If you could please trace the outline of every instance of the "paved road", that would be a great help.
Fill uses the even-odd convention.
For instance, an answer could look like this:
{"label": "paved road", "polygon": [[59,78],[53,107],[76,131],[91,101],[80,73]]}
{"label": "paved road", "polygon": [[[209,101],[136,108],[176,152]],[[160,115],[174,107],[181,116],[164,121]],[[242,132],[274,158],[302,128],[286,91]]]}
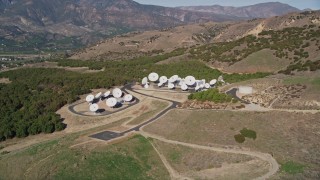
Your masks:
{"label": "paved road", "polygon": [[[141,101],[137,98],[135,98],[134,102],[130,103],[129,105],[124,108],[119,108],[118,110],[110,112],[111,111],[104,111],[100,113],[93,115],[88,115],[81,112],[78,112],[74,110],[75,106],[77,106],[84,103],[88,103],[85,101],[81,102],[74,104],[73,104],[68,107],[69,111],[73,113],[81,116],[85,116],[89,117],[93,116],[97,117],[95,116],[105,116],[113,114],[126,109],[140,102]],[[129,86],[127,85],[125,86],[121,89],[121,90],[127,94],[129,94],[126,90],[126,88]]]}
{"label": "paved road", "polygon": [[[102,140],[108,141],[117,138],[121,137],[128,133],[136,131],[140,131],[141,134],[146,137],[150,137],[168,143],[185,146],[198,149],[208,150],[227,153],[242,154],[243,154],[256,157],[265,161],[269,163],[270,167],[269,166],[269,171],[265,174],[255,179],[263,180],[269,178],[276,173],[279,169],[279,165],[275,159],[269,154],[265,153],[250,151],[234,149],[227,149],[215,147],[201,146],[202,145],[193,144],[177,141],[167,139],[163,137],[148,133],[143,131],[143,127],[148,124],[151,123],[159,118],[170,110],[178,106],[179,102],[174,101],[161,98],[148,95],[132,90],[132,86],[126,86],[127,89],[134,92],[142,95],[159,99],[169,101],[173,104],[164,110],[155,117],[135,127],[125,131],[119,133],[110,131],[106,131],[95,134],[89,137],[96,138]],[[182,178],[179,174],[175,173],[172,168],[169,167],[170,175],[174,175],[172,176],[179,179]],[[162,160],[165,159],[164,156]],[[167,165],[166,168],[168,168]]]}
{"label": "paved road", "polygon": [[175,101],[157,97],[149,95],[144,94],[136,91],[132,89],[131,84],[124,86],[124,90],[127,89],[141,95],[167,101],[171,102],[171,105],[161,112],[151,119],[145,122],[130,129],[119,133],[118,132],[106,131],[95,134],[90,136],[90,137],[95,138],[102,140],[107,141],[124,136],[125,134],[136,131],[140,131],[140,128],[156,120],[166,113],[170,110],[176,108],[180,103]]}

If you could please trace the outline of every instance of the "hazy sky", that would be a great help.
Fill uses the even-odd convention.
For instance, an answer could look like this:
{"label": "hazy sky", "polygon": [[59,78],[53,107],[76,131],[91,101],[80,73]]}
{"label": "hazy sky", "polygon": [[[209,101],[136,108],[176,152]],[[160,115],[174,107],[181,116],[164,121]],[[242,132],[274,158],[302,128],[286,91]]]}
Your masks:
{"label": "hazy sky", "polygon": [[[275,0],[134,0],[142,4],[149,4],[165,6],[170,7],[180,6],[201,5],[216,5],[216,4],[224,6],[243,6],[255,4],[264,2],[268,2],[277,1]],[[316,10],[316,9],[320,9],[320,0],[278,0],[278,2],[285,3],[300,9],[310,8]]]}

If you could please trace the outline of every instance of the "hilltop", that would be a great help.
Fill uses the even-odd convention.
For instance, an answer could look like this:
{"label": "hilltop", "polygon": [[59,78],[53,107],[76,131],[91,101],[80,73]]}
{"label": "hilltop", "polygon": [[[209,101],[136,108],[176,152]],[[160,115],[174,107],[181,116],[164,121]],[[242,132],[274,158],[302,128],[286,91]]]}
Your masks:
{"label": "hilltop", "polygon": [[[149,53],[169,52],[177,48],[187,48],[205,45],[209,47],[215,43],[229,42],[236,41],[247,36],[259,37],[259,34],[265,31],[281,31],[287,28],[300,28],[312,26],[318,27],[320,23],[320,11],[305,11],[307,12],[295,13],[290,13],[286,15],[262,19],[249,20],[236,23],[207,23],[187,25],[177,27],[154,31],[139,32],[127,34],[102,41],[95,45],[84,50],[76,52],[71,58],[74,59],[95,59],[108,60],[126,58],[123,54],[126,53],[131,55],[129,56],[138,56],[142,54]],[[236,50],[241,50],[245,48],[243,45]],[[310,48],[310,51],[314,51],[314,48]],[[255,53],[254,49],[251,53]],[[311,43],[311,46],[316,45]]]}
{"label": "hilltop", "polygon": [[287,4],[285,4],[277,2],[269,2],[265,3],[262,3],[254,5],[241,7],[223,6],[218,5],[208,6],[187,6],[179,7],[180,9],[199,12],[207,12],[226,15],[230,15],[238,17],[253,18],[266,18],[274,16],[284,15],[289,13],[292,12],[299,12],[300,10]]}
{"label": "hilltop", "polygon": [[[53,1],[47,0],[0,0],[0,47],[2,51],[7,52],[25,51],[23,52],[66,50],[79,48],[116,35],[136,31],[142,31],[169,28],[194,23],[237,21],[254,18],[261,17],[260,12],[263,12],[263,17],[268,17],[299,10],[287,5],[274,3],[270,6],[260,5],[245,7],[245,11],[251,8],[250,15],[246,16],[241,14],[230,14],[226,6],[223,11],[209,12],[203,12],[199,11],[140,4],[131,0],[57,0]],[[270,11],[270,7],[275,8],[277,11]]]}

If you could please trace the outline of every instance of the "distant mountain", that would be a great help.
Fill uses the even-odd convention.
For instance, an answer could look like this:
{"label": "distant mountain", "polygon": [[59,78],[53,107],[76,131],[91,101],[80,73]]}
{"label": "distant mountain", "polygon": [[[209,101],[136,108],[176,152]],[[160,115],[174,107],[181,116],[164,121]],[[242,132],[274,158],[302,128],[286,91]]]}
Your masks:
{"label": "distant mountain", "polygon": [[63,48],[68,48],[67,43],[71,43],[70,47],[76,45],[85,45],[114,35],[132,31],[140,31],[170,27],[189,23],[213,21],[219,22],[226,21],[240,20],[242,18],[226,15],[220,15],[212,13],[198,12],[188,11],[179,9],[148,5],[143,5],[130,0],[0,0],[0,43],[7,46],[1,48],[6,50],[10,47],[14,48],[11,50],[20,50],[25,47],[34,48],[43,47],[47,46],[46,41],[51,40],[50,48],[63,45]]}
{"label": "distant mountain", "polygon": [[190,23],[214,21],[215,22],[232,21],[236,21],[253,18],[277,15],[283,14],[290,11],[297,11],[297,9],[291,7],[280,3],[269,3],[239,8],[226,7],[218,6],[208,7],[202,10],[204,7],[169,8],[165,7],[148,5],[143,5],[131,0],[0,0],[0,51],[31,51],[60,49],[62,50],[82,47],[98,41],[115,35],[133,31],[141,31],[166,28]]}
{"label": "distant mountain", "polygon": [[274,16],[278,16],[286,14],[292,12],[299,12],[300,10],[287,4],[285,4],[277,2],[270,2],[266,3],[262,3],[254,5],[241,7],[221,6],[217,5],[211,6],[193,6],[179,7],[180,9],[199,12],[215,13],[216,14],[227,15],[239,17],[252,18],[266,18]]}
{"label": "distant mountain", "polygon": [[[138,33],[129,33],[122,36],[118,36],[105,40],[85,49],[75,52],[71,58],[76,59],[88,60],[93,59],[109,60],[120,59],[131,59],[132,57],[142,55],[149,52],[170,52],[177,48],[194,47],[201,45],[215,44],[221,42],[228,42],[235,41],[250,35],[257,37],[264,31],[281,31],[287,28],[296,28],[315,27],[315,30],[320,24],[320,11],[308,11],[304,12],[291,13],[281,16],[266,18],[261,18],[239,22],[225,23],[214,23],[212,22],[206,23],[185,25],[167,29],[142,32]],[[319,55],[316,52],[318,48],[314,48],[312,54]],[[210,51],[206,51],[208,54],[203,55],[206,57],[210,55]],[[185,55],[182,59],[186,58]]]}

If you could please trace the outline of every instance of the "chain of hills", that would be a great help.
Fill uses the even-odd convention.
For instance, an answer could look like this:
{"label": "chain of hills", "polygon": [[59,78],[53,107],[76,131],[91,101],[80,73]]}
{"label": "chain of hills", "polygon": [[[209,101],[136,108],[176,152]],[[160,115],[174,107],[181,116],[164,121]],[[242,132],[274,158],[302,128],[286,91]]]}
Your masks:
{"label": "chain of hills", "polygon": [[131,0],[57,0],[53,1],[45,0],[0,0],[0,49],[4,52],[13,52],[18,51],[22,52],[63,50],[74,49],[86,46],[116,35],[130,32],[139,31],[156,30],[197,23],[218,22],[236,22],[249,19],[284,15],[290,12],[299,12],[300,10],[286,4],[278,3],[264,3],[251,6],[235,8],[236,7],[220,7],[218,8],[206,7],[212,10],[203,11],[193,7],[181,7],[173,8],[149,5],[143,5]]}

